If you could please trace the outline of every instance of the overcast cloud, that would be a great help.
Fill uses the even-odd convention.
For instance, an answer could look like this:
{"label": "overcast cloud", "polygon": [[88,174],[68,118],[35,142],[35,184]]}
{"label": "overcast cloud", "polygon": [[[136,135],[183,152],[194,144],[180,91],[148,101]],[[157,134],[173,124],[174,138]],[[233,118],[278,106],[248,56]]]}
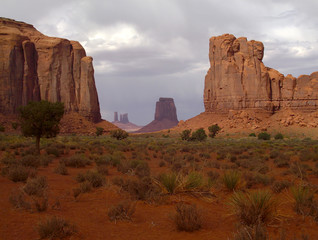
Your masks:
{"label": "overcast cloud", "polygon": [[32,24],[44,34],[79,41],[86,50],[87,54],[94,58],[95,78],[99,97],[102,116],[109,121],[113,121],[113,112],[128,113],[130,122],[143,125],[148,123],[154,119],[155,103],[159,97],[173,97],[177,108],[179,120],[184,120],[193,117],[203,111],[203,97],[204,77],[209,67],[208,54],[208,43],[210,37],[232,32],[237,38],[242,36],[263,42],[265,46],[265,55],[263,60],[266,66],[274,68],[286,75],[290,73],[297,77],[301,74],[309,74],[314,71],[318,71],[318,1],[314,0],[291,1],[283,0],[268,0],[264,1],[252,0],[107,0],[57,0],[53,1],[39,0],[1,0],[0,16],[11,18]]}

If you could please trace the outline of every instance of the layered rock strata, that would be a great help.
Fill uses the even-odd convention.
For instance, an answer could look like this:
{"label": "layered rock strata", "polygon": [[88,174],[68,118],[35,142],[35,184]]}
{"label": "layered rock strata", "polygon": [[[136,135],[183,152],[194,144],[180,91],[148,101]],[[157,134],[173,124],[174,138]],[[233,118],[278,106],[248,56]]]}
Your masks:
{"label": "layered rock strata", "polygon": [[88,119],[94,122],[99,122],[101,118],[98,97],[94,77],[93,59],[87,56],[83,47],[78,42],[60,38],[48,37],[36,30],[32,25],[4,18],[0,18],[0,112],[4,114],[16,114],[19,106],[27,104],[30,101],[46,100],[54,102],[59,101],[64,103],[66,113],[77,112]]}
{"label": "layered rock strata", "polygon": [[238,38],[229,34],[210,38],[209,53],[210,67],[205,78],[204,99],[205,112],[222,112],[231,110],[252,109],[254,108],[268,110],[274,112],[283,108],[294,108],[306,110],[312,110],[317,109],[318,101],[318,72],[315,72],[310,75],[303,75],[297,78],[290,75],[285,76],[277,71],[265,66],[262,61],[264,53],[264,44],[255,40],[249,41],[244,37]]}

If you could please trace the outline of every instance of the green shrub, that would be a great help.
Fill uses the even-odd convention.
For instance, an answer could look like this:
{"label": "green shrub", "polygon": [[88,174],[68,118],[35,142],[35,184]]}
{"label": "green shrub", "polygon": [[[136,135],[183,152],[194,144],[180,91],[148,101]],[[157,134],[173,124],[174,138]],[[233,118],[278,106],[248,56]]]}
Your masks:
{"label": "green shrub", "polygon": [[271,137],[270,134],[269,134],[266,132],[262,132],[258,134],[258,139],[263,140],[270,140]]}
{"label": "green shrub", "polygon": [[189,141],[191,137],[191,131],[193,130],[186,129],[188,130],[183,130],[181,134],[180,135],[181,139],[184,140]]}
{"label": "green shrub", "polygon": [[164,173],[159,176],[159,180],[161,184],[163,190],[167,192],[167,193],[174,194],[176,190],[180,187],[179,176],[174,172],[170,172],[172,173]]}
{"label": "green shrub", "polygon": [[189,190],[201,188],[203,184],[203,178],[202,174],[201,174],[197,172],[191,172],[187,177],[185,184],[185,188]]}
{"label": "green shrub", "polygon": [[97,188],[102,186],[104,182],[105,181],[104,176],[97,172],[93,171],[88,171],[85,173],[80,173],[76,176],[76,180],[81,183],[82,182],[86,181],[90,183],[92,187]]}
{"label": "green shrub", "polygon": [[103,134],[104,128],[100,127],[96,127],[96,136],[101,136]]}
{"label": "green shrub", "polygon": [[256,134],[255,133],[251,133],[250,132],[249,137],[256,137]]}
{"label": "green shrub", "polygon": [[91,164],[91,161],[83,154],[74,154],[73,156],[66,158],[61,159],[60,162],[60,163],[65,164],[65,166],[78,168],[83,167],[84,167]]}
{"label": "green shrub", "polygon": [[128,133],[125,131],[121,129],[116,129],[118,130],[113,130],[110,132],[110,136],[113,138],[117,138],[115,139],[120,140],[127,138],[128,137]]}
{"label": "green shrub", "polygon": [[273,137],[277,140],[280,139],[284,139],[284,138],[283,134],[279,133],[278,133]]}
{"label": "green shrub", "polygon": [[24,192],[30,196],[36,196],[40,197],[43,196],[48,186],[47,182],[46,177],[42,176],[38,176],[38,177],[32,179],[28,179],[27,183],[26,184],[23,188]]}
{"label": "green shrub", "polygon": [[202,225],[202,216],[200,212],[197,209],[195,205],[189,205],[181,202],[176,205],[176,213],[174,219],[174,220],[179,231],[183,231],[192,232],[200,229]]}
{"label": "green shrub", "polygon": [[309,187],[300,185],[299,186],[295,186],[291,187],[291,193],[293,197],[295,202],[294,204],[294,208],[297,213],[300,214],[306,215],[309,214],[311,206],[313,205],[314,199],[314,193]]}
{"label": "green shrub", "polygon": [[131,220],[131,218],[135,211],[136,203],[129,200],[124,200],[115,205],[111,206],[109,210],[108,211],[108,216],[111,221],[122,220]]}
{"label": "green shrub", "polygon": [[14,166],[9,166],[9,167],[3,170],[9,179],[14,182],[25,182],[30,175],[34,175],[36,174],[35,170],[33,170],[28,167],[27,167],[20,165],[12,165]]}
{"label": "green shrub", "polygon": [[198,129],[192,133],[191,139],[189,140],[194,141],[202,141],[206,140],[207,136],[204,129],[202,128],[200,128]]}
{"label": "green shrub", "polygon": [[53,217],[49,217],[44,221],[39,222],[37,226],[37,229],[41,239],[47,238],[50,239],[62,239],[72,235],[76,233],[76,229],[74,225],[71,224],[67,221],[62,218],[55,216],[51,216]]}
{"label": "green shrub", "polygon": [[224,185],[228,190],[232,191],[236,190],[239,186],[241,179],[241,175],[238,171],[234,171],[230,170],[231,171],[225,171],[222,178],[222,181]]}
{"label": "green shrub", "polygon": [[214,138],[218,133],[221,129],[218,125],[219,124],[214,124],[216,125],[213,125],[209,127],[208,128],[208,129],[210,133],[209,132],[209,137]]}
{"label": "green shrub", "polygon": [[248,226],[254,226],[258,224],[268,223],[272,222],[275,218],[277,213],[277,203],[273,198],[270,192],[262,190],[250,192],[245,193],[241,192],[235,192],[231,198],[229,203],[232,208],[232,212],[237,216],[242,224]]}

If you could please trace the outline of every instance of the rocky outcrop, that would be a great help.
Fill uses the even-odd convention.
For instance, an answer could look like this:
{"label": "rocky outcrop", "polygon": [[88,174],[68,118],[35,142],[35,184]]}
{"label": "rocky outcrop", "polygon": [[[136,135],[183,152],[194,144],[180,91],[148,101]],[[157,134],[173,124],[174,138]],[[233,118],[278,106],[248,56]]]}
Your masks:
{"label": "rocky outcrop", "polygon": [[99,122],[101,118],[98,97],[94,77],[94,71],[91,57],[87,57],[85,51],[81,45],[77,42],[64,39],[45,36],[35,29],[32,25],[4,18],[0,18],[0,112],[4,114],[16,114],[19,106],[27,104],[30,101],[47,100],[52,102],[59,101],[64,103],[66,113],[75,112],[94,122]]}
{"label": "rocky outcrop", "polygon": [[168,129],[174,127],[178,124],[176,109],[173,98],[160,98],[158,102],[156,102],[155,119],[150,123],[142,128],[138,131],[136,132],[150,132],[159,131],[164,129]]}
{"label": "rocky outcrop", "polygon": [[128,113],[124,113],[126,114],[120,114],[120,122],[124,124],[129,123],[128,117]]}
{"label": "rocky outcrop", "polygon": [[230,110],[255,109],[262,109],[274,112],[283,108],[293,108],[309,110],[317,109],[318,101],[318,72],[309,75],[303,75],[297,78],[290,75],[285,76],[277,71],[265,66],[262,61],[264,53],[264,47],[262,43],[254,40],[250,41],[243,37],[237,38],[230,34],[226,34],[221,36],[210,38],[209,55],[210,67],[205,78],[204,98],[205,112],[227,112]]}

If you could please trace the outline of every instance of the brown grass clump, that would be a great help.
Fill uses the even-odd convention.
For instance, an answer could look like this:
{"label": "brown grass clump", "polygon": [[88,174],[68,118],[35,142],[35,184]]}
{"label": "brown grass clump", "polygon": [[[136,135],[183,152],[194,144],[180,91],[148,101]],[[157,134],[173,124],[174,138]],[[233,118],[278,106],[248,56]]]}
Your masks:
{"label": "brown grass clump", "polygon": [[109,210],[108,211],[108,216],[110,220],[110,221],[123,220],[131,220],[131,218],[135,211],[136,205],[136,203],[132,201],[128,200],[124,200],[115,205],[111,206]]}
{"label": "brown grass clump", "polygon": [[52,216],[50,217],[49,217],[45,220],[38,223],[37,228],[39,235],[40,235],[40,239],[46,239],[44,238],[53,239],[62,239],[66,237],[70,236],[76,233],[76,229],[74,225],[71,224],[67,221],[62,218],[56,216]]}
{"label": "brown grass clump", "polygon": [[191,232],[198,230],[202,227],[202,218],[201,214],[197,209],[195,205],[189,205],[182,202],[176,205],[176,213],[174,219],[175,222],[178,230],[180,231],[184,231]]}

